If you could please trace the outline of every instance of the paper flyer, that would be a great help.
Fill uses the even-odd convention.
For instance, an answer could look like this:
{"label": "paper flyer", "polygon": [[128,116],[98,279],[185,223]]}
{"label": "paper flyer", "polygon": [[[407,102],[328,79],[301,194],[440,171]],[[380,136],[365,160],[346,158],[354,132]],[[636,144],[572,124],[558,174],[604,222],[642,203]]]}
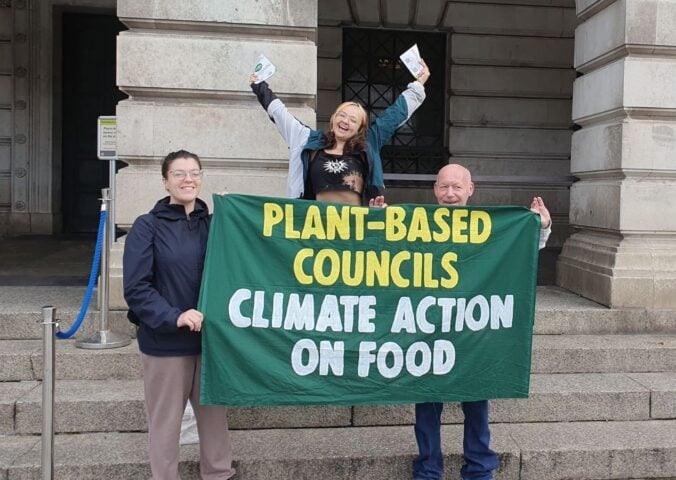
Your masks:
{"label": "paper flyer", "polygon": [[418,78],[422,72],[424,68],[421,62],[421,57],[416,43],[413,46],[400,55],[400,59],[415,78]]}
{"label": "paper flyer", "polygon": [[255,65],[253,73],[257,76],[256,84],[260,83],[266,80],[272,76],[276,72],[276,68],[266,56],[261,54],[258,58]]}

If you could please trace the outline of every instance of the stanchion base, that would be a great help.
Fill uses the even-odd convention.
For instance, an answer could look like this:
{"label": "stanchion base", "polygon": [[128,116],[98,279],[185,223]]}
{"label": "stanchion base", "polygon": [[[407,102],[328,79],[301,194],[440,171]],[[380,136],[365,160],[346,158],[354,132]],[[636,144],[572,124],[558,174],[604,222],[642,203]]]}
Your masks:
{"label": "stanchion base", "polygon": [[129,345],[131,342],[131,338],[124,335],[109,331],[109,330],[95,332],[93,335],[86,339],[75,342],[75,347],[86,349],[109,349],[123,347]]}

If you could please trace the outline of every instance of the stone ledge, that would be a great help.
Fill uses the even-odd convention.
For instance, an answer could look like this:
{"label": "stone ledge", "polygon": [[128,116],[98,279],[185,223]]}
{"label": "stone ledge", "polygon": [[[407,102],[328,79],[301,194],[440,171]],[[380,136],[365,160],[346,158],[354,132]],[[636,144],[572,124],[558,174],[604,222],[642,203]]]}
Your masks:
{"label": "stone ledge", "polygon": [[199,2],[187,3],[181,0],[163,0],[159,2],[139,2],[135,0],[117,0],[117,14],[123,21],[127,18],[155,19],[159,20],[170,19],[184,21],[209,22],[219,22],[241,24],[272,25],[299,27],[316,27],[317,17],[317,0],[300,0],[277,2],[267,2],[263,4],[256,2],[235,2],[216,0],[203,0]]}

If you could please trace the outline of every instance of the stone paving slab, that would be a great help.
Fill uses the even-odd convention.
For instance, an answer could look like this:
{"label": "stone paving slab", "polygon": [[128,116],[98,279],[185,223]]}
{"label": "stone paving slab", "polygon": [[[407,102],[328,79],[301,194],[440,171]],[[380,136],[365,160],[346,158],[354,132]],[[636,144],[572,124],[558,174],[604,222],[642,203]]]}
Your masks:
{"label": "stone paving slab", "polygon": [[[647,311],[640,309],[610,309],[558,287],[550,286],[537,287],[534,333],[555,335],[564,334],[607,334],[630,333],[676,333],[676,311]],[[0,339],[32,339],[42,338],[42,328],[37,322],[41,317],[41,307],[45,305],[57,306],[57,317],[62,323],[61,327],[65,332],[76,319],[80,309],[86,288],[82,287],[27,286],[23,287],[0,286]],[[133,335],[133,327],[126,319],[126,311],[111,311],[109,317],[109,329]],[[86,336],[98,328],[99,319],[95,294],[79,336]]]}
{"label": "stone paving slab", "polygon": [[44,306],[53,306],[57,308],[57,314],[61,311],[79,311],[80,306],[87,287],[77,286],[0,286],[0,314],[5,314],[9,313],[18,314],[29,314],[36,315],[36,319],[41,318],[41,308]]}
{"label": "stone paving slab", "polygon": [[39,391],[39,395],[41,395],[41,383],[33,381],[25,381],[21,382],[0,382],[0,435],[5,434],[11,434],[15,432],[15,404],[22,399],[27,397],[31,391],[35,390]]}
{"label": "stone paving slab", "polygon": [[[497,423],[614,420],[634,420],[649,419],[651,403],[650,389],[625,374],[533,374],[531,378],[530,394],[528,399],[491,400],[490,405],[490,422]],[[411,424],[414,420],[414,409],[412,405],[381,405],[377,406],[354,406],[353,421],[355,425],[394,425]],[[442,416],[442,423],[462,423],[464,418],[458,402],[446,404]],[[676,385],[669,391],[665,385],[664,394],[676,394]],[[671,416],[665,418],[676,418],[676,411]]]}
{"label": "stone paving slab", "polygon": [[9,381],[32,380],[36,378],[33,369],[33,365],[31,361],[31,355],[41,353],[42,347],[42,342],[38,340],[12,340],[0,342],[0,381]]}
{"label": "stone paving slab", "polygon": [[[676,372],[676,335],[634,335],[536,335],[533,339],[532,373],[605,373]],[[125,347],[107,350],[88,350],[76,348],[73,341],[57,341],[56,379],[103,379],[107,378],[130,379],[141,377],[141,365],[136,341]],[[37,340],[5,340],[0,342],[0,376],[0,381],[12,381],[38,379],[42,376],[41,342]]]}
{"label": "stone paving slab", "polygon": [[[147,458],[147,433],[99,433],[93,434],[55,435],[54,447],[54,478],[61,480],[92,479],[108,479],[121,480],[150,478],[150,471]],[[40,480],[41,443],[38,441],[31,449],[17,456],[8,469],[8,478],[12,480]],[[4,442],[4,438],[0,438],[0,442]]]}
{"label": "stone paving slab", "polygon": [[[128,346],[112,349],[97,350],[76,348],[74,340],[58,340],[56,345],[55,378],[67,380],[93,380],[110,378],[115,379],[136,379],[141,378],[142,370],[139,351],[135,340]],[[31,353],[31,364],[37,378],[42,379],[42,355],[41,350]],[[0,349],[6,343],[1,341]]]}
{"label": "stone paving slab", "polygon": [[18,458],[35,448],[41,441],[40,437],[34,436],[12,436],[0,435],[0,480],[8,480],[8,470]]}
{"label": "stone paving slab", "polygon": [[663,421],[623,422],[600,422],[509,425],[510,435],[519,446],[521,453],[521,476],[522,480],[549,479],[604,479],[659,478],[676,476],[676,420]]}
{"label": "stone paving slab", "polygon": [[240,407],[228,407],[228,421],[230,429],[265,429],[286,428],[333,427],[350,426],[352,419],[352,408],[344,406],[315,406],[291,407],[258,407],[254,408]]}
{"label": "stone paving slab", "polygon": [[[128,431],[147,431],[147,425],[143,393],[142,380],[111,380],[78,381],[68,380],[57,381],[55,389],[55,408],[54,412],[55,432],[60,433]],[[20,434],[40,434],[42,426],[41,387],[32,391],[16,402],[15,431]]]}
{"label": "stone paving slab", "polygon": [[536,313],[534,327],[534,334],[546,335],[576,334],[580,335],[601,334],[643,333],[676,333],[676,311],[647,311],[643,309],[611,309],[561,288],[553,286],[541,286],[537,288],[536,303]]}
{"label": "stone paving slab", "polygon": [[[63,380],[57,381],[55,391],[55,431],[59,433],[127,431],[147,431],[147,425],[142,380]],[[234,429],[327,427],[332,426],[350,426],[352,413],[350,407],[318,406],[314,407],[244,408],[228,408],[229,426]],[[16,407],[15,434],[39,434],[41,430],[42,407],[41,402],[41,388],[37,388],[15,400]],[[2,399],[2,387],[0,383],[0,399]]]}
{"label": "stone paving slab", "polygon": [[[67,331],[73,325],[79,314],[87,288],[75,286],[0,286],[0,339],[42,339],[43,334],[42,319],[42,306],[56,306],[56,319],[60,321],[60,327],[62,331]],[[100,329],[100,314],[98,310],[97,293],[96,288],[93,293],[87,313],[81,326],[74,338],[85,338],[95,331]],[[118,332],[133,335],[135,327],[126,318],[126,312],[111,312],[109,314],[109,329]]]}
{"label": "stone paving slab", "polygon": [[642,420],[650,418],[650,391],[624,374],[535,374],[531,376],[530,395],[528,399],[518,399],[496,400],[491,402],[491,421],[512,423],[525,422],[562,422],[612,420],[616,421],[631,420]]}
{"label": "stone paving slab", "polygon": [[73,281],[86,282],[90,272],[96,241],[95,235],[87,236],[47,235],[22,235],[3,238],[1,242],[0,260],[3,267],[0,276],[0,285],[47,285],[55,283],[62,285],[71,285]]}
{"label": "stone paving slab", "polygon": [[[496,480],[569,479],[623,479],[674,478],[676,473],[676,421],[644,421],[640,422],[582,422],[530,424],[499,424],[492,427],[492,446],[500,456],[501,467],[495,476]],[[385,427],[232,431],[237,479],[246,480],[304,479],[343,480],[408,480],[416,450],[413,429],[409,426]],[[85,479],[104,478],[115,479],[148,478],[146,434],[141,433],[111,433],[107,434],[71,434],[57,435],[55,441],[55,479]],[[40,445],[38,437],[0,436],[0,468],[13,479],[39,479]],[[446,468],[445,478],[460,478],[462,429],[460,425],[442,426],[442,439]],[[197,479],[198,445],[189,445],[181,449],[181,473],[184,480]]]}
{"label": "stone paving slab", "polygon": [[[412,426],[401,427],[373,427],[341,429],[285,430],[241,431],[233,432],[235,454],[238,464],[238,477],[255,480],[272,479],[360,479],[384,480],[389,479],[411,479],[411,463],[417,451]],[[461,441],[462,427],[458,425],[443,426],[442,433],[447,478],[458,478],[461,464]],[[502,469],[495,479],[517,479],[519,466],[518,451],[508,435],[495,435],[492,447],[500,454]],[[270,447],[279,444],[279,449]]]}
{"label": "stone paving slab", "polygon": [[676,418],[676,372],[668,372],[664,373],[629,374],[628,376],[651,391],[651,418],[658,419],[671,419]]}
{"label": "stone paving slab", "polygon": [[[676,418],[676,410],[669,408],[669,400],[676,397],[676,386],[668,373],[655,375],[647,374],[575,374],[533,375],[531,379],[531,393],[528,399],[491,401],[491,422],[496,423],[619,420],[649,420],[652,410],[653,418]],[[56,433],[71,432],[142,431],[147,429],[142,381],[138,380],[60,380],[56,382],[55,399],[55,429]],[[235,429],[257,429],[397,425],[411,425],[414,420],[413,405],[343,406],[228,408],[230,428]],[[38,434],[41,428],[41,388],[38,382],[0,382],[0,425],[4,425],[3,433]],[[451,424],[462,423],[463,417],[458,403],[448,403],[441,421]]]}
{"label": "stone paving slab", "polygon": [[[319,478],[347,480],[361,480],[410,479],[411,460],[417,452],[412,427],[379,427],[375,428],[345,429],[338,428],[275,430],[233,431],[235,466],[238,472],[236,478],[244,480],[267,480],[282,479],[315,480]],[[146,434],[134,433],[56,435],[55,440],[55,479],[92,479],[104,478],[115,479],[148,478]],[[442,428],[442,442],[446,445],[445,458],[447,472],[457,479],[461,463],[461,426],[451,426]],[[518,452],[508,435],[502,435],[492,443],[501,458],[502,467],[497,479],[518,479]],[[9,470],[10,479],[38,479],[40,445],[36,444],[30,451],[17,456]],[[181,477],[185,480],[198,478],[198,448],[195,444],[182,447],[181,458]]]}
{"label": "stone paving slab", "polygon": [[672,372],[676,372],[676,335],[671,334],[653,335],[634,334],[636,335],[539,335],[533,336],[532,373],[585,373]]}

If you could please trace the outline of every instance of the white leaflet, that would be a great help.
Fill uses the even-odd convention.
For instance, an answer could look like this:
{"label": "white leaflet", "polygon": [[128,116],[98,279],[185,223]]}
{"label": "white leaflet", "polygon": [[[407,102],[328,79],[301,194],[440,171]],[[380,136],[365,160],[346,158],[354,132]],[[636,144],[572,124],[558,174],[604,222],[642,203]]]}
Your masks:
{"label": "white leaflet", "polygon": [[276,72],[276,68],[266,56],[261,54],[258,58],[253,72],[257,77],[258,79],[255,83],[257,84],[268,79]]}
{"label": "white leaflet", "polygon": [[400,59],[416,79],[422,72],[424,67],[421,63],[421,57],[416,43],[401,55],[400,54]]}

